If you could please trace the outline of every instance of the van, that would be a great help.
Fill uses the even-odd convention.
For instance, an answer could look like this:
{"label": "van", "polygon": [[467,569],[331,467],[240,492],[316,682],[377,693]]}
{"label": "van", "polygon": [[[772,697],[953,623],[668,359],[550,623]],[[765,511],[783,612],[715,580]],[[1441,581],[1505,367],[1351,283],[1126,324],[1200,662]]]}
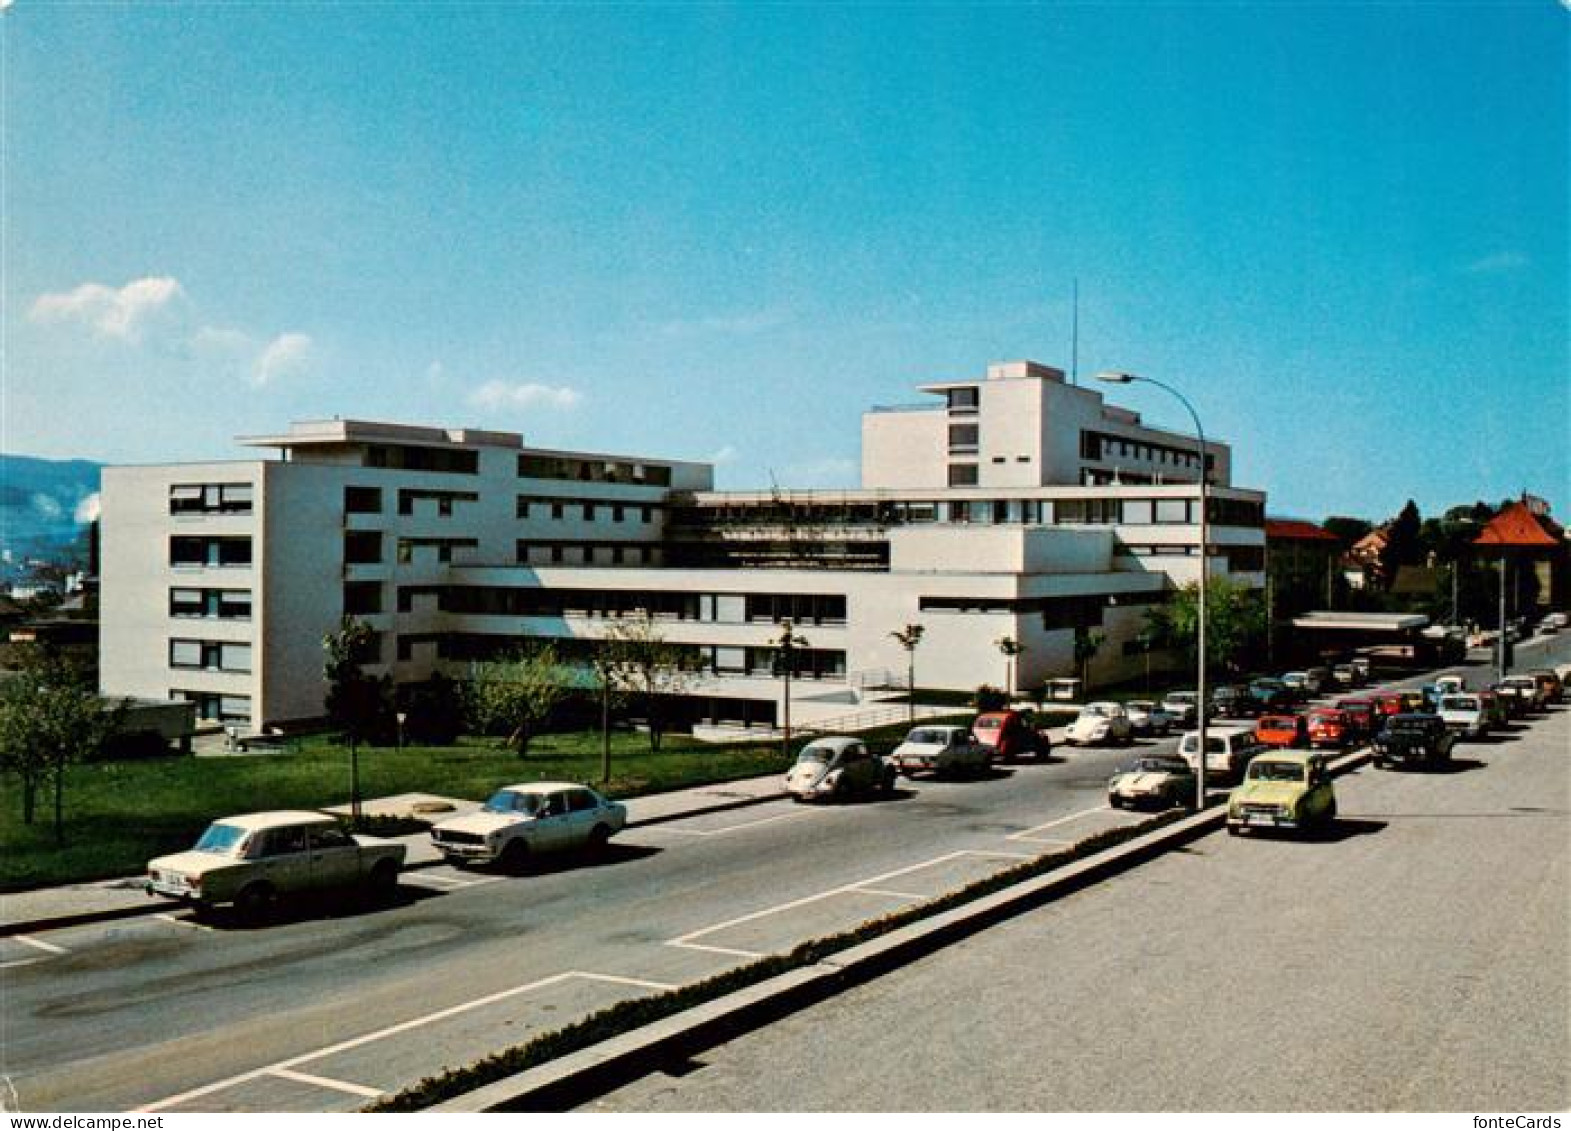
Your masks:
{"label": "van", "polygon": [[[1215,774],[1230,779],[1239,779],[1250,761],[1264,749],[1251,727],[1235,727],[1209,728],[1207,733],[1205,769],[1208,775]],[[1199,732],[1193,731],[1185,734],[1181,739],[1179,753],[1192,770],[1198,770]]]}

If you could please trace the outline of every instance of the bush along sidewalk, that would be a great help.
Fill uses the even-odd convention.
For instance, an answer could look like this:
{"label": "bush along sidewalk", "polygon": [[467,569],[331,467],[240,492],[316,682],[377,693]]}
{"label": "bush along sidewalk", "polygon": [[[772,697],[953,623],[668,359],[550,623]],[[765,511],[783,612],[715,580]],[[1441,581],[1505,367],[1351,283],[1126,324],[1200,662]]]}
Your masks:
{"label": "bush along sidewalk", "polygon": [[817,964],[829,956],[1087,858],[1190,816],[1190,811],[1177,808],[1137,824],[1098,833],[1068,848],[1041,855],[933,899],[866,922],[847,931],[803,942],[787,954],[767,956],[677,989],[624,1001],[463,1068],[449,1069],[362,1108],[366,1112],[389,1113],[418,1111],[603,1042],[780,975]]}

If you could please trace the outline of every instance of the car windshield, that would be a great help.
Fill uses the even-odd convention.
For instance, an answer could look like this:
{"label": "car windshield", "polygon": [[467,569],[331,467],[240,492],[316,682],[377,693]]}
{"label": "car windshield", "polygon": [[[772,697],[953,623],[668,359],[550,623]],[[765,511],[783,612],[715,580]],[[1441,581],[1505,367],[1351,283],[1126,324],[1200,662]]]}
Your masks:
{"label": "car windshield", "polygon": [[1315,712],[1308,716],[1310,722],[1316,724],[1340,724],[1343,720],[1342,715],[1338,712]]}
{"label": "car windshield", "polygon": [[1193,703],[1197,695],[1193,692],[1173,692],[1167,698],[1167,702],[1182,703]]}
{"label": "car windshield", "polygon": [[1296,729],[1296,719],[1292,717],[1274,716],[1268,716],[1261,719],[1259,724],[1261,729],[1276,730],[1289,730]]}
{"label": "car windshield", "polygon": [[209,826],[194,847],[194,851],[223,855],[234,855],[247,836],[246,829],[220,823],[216,823]]}
{"label": "car windshield", "polygon": [[950,732],[941,729],[929,728],[921,728],[910,731],[905,741],[912,744],[935,745],[946,745],[950,740]]}
{"label": "car windshield", "polygon": [[1123,772],[1130,772],[1149,773],[1154,772],[1177,773],[1188,773],[1188,766],[1180,759],[1167,757],[1145,757],[1134,760]]}
{"label": "car windshield", "polygon": [[1001,720],[997,718],[990,717],[977,719],[974,725],[974,729],[979,730],[995,730],[1000,728]]}
{"label": "car windshield", "polygon": [[1248,778],[1254,781],[1293,782],[1301,782],[1304,777],[1303,767],[1297,763],[1266,760],[1257,758],[1249,767]]}
{"label": "car windshield", "polygon": [[542,799],[540,795],[509,790],[501,790],[492,795],[483,806],[484,811],[494,813],[521,813],[533,816],[539,811]]}
{"label": "car windshield", "polygon": [[797,764],[828,764],[834,758],[834,752],[828,748],[812,746],[807,746],[797,756]]}

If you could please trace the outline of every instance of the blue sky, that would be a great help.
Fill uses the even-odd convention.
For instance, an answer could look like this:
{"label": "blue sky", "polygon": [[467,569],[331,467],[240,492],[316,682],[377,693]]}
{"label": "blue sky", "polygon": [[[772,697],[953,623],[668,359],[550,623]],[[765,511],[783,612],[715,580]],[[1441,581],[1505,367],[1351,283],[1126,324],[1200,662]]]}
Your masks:
{"label": "blue sky", "polygon": [[[980,376],[988,362],[1025,357],[1068,366],[1072,280],[1080,282],[1081,372],[1125,368],[1183,387],[1211,432],[1235,444],[1237,483],[1267,489],[1275,514],[1389,516],[1410,496],[1425,510],[1532,489],[1571,511],[1568,328],[1568,9],[1560,4],[584,5],[203,4],[156,6],[0,1],[4,60],[4,380],[0,448],[25,454],[147,463],[236,456],[230,439],[332,414],[523,431],[527,443],[716,460],[720,487],[856,485],[860,414],[873,404],[913,402],[918,382]],[[1158,389],[1116,391],[1153,421],[1187,428],[1187,416]]]}

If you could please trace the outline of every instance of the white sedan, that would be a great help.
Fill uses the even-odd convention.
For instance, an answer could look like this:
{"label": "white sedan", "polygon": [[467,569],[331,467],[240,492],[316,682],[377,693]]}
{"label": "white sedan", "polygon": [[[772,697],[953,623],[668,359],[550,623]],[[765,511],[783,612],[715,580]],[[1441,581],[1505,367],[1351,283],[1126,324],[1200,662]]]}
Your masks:
{"label": "white sedan", "polygon": [[1176,721],[1160,704],[1150,700],[1130,700],[1125,705],[1135,735],[1146,736],[1164,736],[1168,734]]}
{"label": "white sedan", "polygon": [[1114,702],[1093,702],[1084,707],[1079,716],[1066,728],[1066,741],[1073,745],[1096,744],[1126,744],[1132,741],[1133,730],[1128,713],[1122,704]]}
{"label": "white sedan", "polygon": [[627,808],[586,786],[569,782],[532,782],[507,786],[495,792],[477,812],[442,821],[431,828],[432,845],[452,864],[499,862],[506,869],[517,872],[536,854],[581,849],[594,853],[602,852],[611,836],[625,828]]}
{"label": "white sedan", "polygon": [[991,764],[991,747],[981,745],[968,727],[955,725],[926,725],[913,728],[888,759],[898,772],[909,777],[919,773],[939,775],[985,773]]}

